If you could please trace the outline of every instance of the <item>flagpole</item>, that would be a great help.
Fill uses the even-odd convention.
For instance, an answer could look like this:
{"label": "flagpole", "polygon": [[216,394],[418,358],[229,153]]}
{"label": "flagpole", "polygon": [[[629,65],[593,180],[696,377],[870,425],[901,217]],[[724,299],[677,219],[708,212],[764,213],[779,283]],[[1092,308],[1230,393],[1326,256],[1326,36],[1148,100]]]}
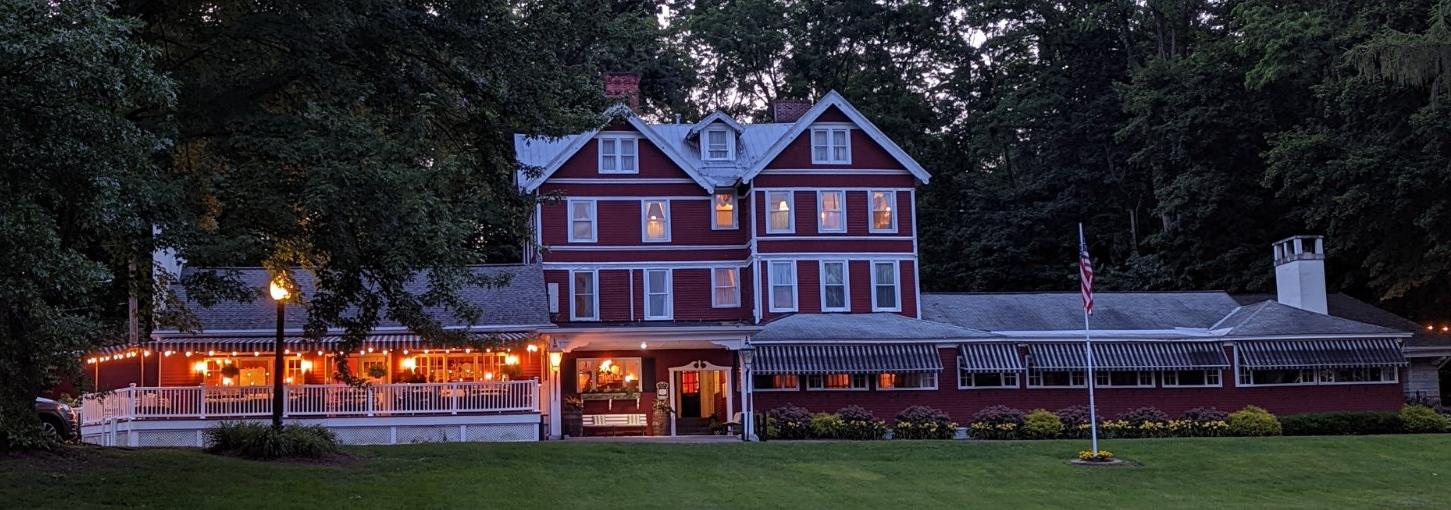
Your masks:
{"label": "flagpole", "polygon": [[[1091,450],[1095,455],[1099,452],[1098,443],[1098,431],[1096,413],[1096,407],[1094,391],[1095,385],[1094,362],[1093,355],[1090,324],[1089,320],[1090,314],[1089,308],[1084,306],[1084,328],[1086,360],[1086,382],[1088,391],[1091,437]],[[1078,224],[1080,240],[1080,246],[1086,246],[1082,224]]]}

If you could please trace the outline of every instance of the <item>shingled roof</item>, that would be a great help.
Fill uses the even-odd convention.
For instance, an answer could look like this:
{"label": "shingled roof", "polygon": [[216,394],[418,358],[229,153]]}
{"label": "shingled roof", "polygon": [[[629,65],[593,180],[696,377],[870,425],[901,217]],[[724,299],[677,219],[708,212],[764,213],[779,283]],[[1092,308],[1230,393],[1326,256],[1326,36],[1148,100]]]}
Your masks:
{"label": "shingled roof", "polygon": [[1257,303],[1239,307],[1211,328],[1218,330],[1227,330],[1225,337],[1319,336],[1394,336],[1409,335],[1409,331],[1398,330],[1313,312],[1282,304],[1271,299]]}
{"label": "shingled roof", "polygon": [[919,342],[995,338],[990,333],[933,321],[916,319],[893,313],[873,313],[869,314],[796,314],[776,319],[766,324],[751,340],[759,342]]}
{"label": "shingled roof", "polygon": [[[986,331],[1047,331],[1084,329],[1081,295],[1076,292],[1042,292],[1038,293],[922,293],[922,317],[926,319]],[[1200,292],[1101,292],[1095,294],[1095,306],[1092,322],[1094,330],[1172,330],[1176,328],[1206,328],[1224,317],[1236,308],[1237,304],[1227,293],[1215,291]]]}

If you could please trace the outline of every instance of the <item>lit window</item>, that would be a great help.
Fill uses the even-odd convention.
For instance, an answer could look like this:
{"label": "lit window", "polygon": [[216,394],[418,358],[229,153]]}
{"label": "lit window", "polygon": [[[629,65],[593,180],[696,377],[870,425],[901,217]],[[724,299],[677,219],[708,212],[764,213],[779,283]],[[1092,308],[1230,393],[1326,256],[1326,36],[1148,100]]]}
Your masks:
{"label": "lit window", "polygon": [[509,363],[509,354],[501,352],[437,353],[414,354],[411,358],[405,358],[402,366],[404,370],[402,377],[406,382],[461,382],[507,380],[519,377],[520,371],[518,356],[513,358],[514,364]]}
{"label": "lit window", "polygon": [[799,389],[799,376],[792,374],[754,374],[752,380],[753,384],[752,391],[793,391]]}
{"label": "lit window", "polygon": [[583,399],[598,398],[609,398],[633,394],[638,395],[641,388],[642,358],[582,358],[575,361],[576,377],[576,390]]}
{"label": "lit window", "polygon": [[734,141],[726,129],[710,129],[705,132],[705,160],[729,160],[733,159],[733,149]]}
{"label": "lit window", "polygon": [[736,206],[737,200],[733,193],[719,193],[714,195],[713,203],[713,219],[712,228],[718,230],[736,229],[738,227]]}
{"label": "lit window", "polygon": [[794,233],[794,218],[792,212],[793,193],[788,191],[771,191],[766,193],[768,214],[767,233]]}
{"label": "lit window", "polygon": [[649,200],[642,202],[643,228],[643,242],[664,242],[670,240],[669,204],[663,200]]}
{"label": "lit window", "polygon": [[872,262],[873,311],[900,311],[898,279],[898,267],[896,262],[889,261],[885,262]]}
{"label": "lit window", "polygon": [[972,372],[963,370],[959,372],[959,380],[958,385],[960,389],[979,388],[1014,388],[1019,387],[1018,374],[1014,372]]}
{"label": "lit window", "polygon": [[871,208],[870,231],[876,233],[881,232],[888,233],[897,232],[896,209],[896,193],[891,191],[871,191],[870,196]]}
{"label": "lit window", "polygon": [[849,128],[840,127],[838,128],[815,128],[811,130],[812,152],[812,164],[850,164]]}
{"label": "lit window", "polygon": [[650,269],[644,271],[645,279],[645,320],[661,320],[670,319],[672,315],[671,304],[671,272],[667,269]]}
{"label": "lit window", "polygon": [[568,205],[570,226],[568,240],[570,242],[596,242],[596,202],[591,200],[569,200]]}
{"label": "lit window", "polygon": [[847,284],[848,278],[847,261],[822,261],[821,264],[822,312],[840,311],[850,312]]}
{"label": "lit window", "polygon": [[599,173],[638,173],[638,144],[636,138],[632,136],[600,136],[598,140],[599,144]]}
{"label": "lit window", "polygon": [[878,375],[878,389],[883,390],[935,389],[937,388],[937,373],[883,373]]}
{"label": "lit window", "polygon": [[572,271],[571,291],[573,303],[571,314],[571,320],[598,320],[598,297],[596,292],[597,282],[597,273],[593,271]]}
{"label": "lit window", "polygon": [[819,374],[806,376],[806,389],[811,390],[864,390],[868,389],[870,374]]}
{"label": "lit window", "polygon": [[737,268],[716,268],[712,270],[713,307],[720,308],[740,307],[740,298],[739,273]]}
{"label": "lit window", "polygon": [[796,278],[794,261],[773,261],[769,263],[770,299],[770,312],[787,312],[796,310]]}
{"label": "lit window", "polygon": [[821,191],[818,195],[818,232],[846,232],[846,227],[844,220],[844,191]]}

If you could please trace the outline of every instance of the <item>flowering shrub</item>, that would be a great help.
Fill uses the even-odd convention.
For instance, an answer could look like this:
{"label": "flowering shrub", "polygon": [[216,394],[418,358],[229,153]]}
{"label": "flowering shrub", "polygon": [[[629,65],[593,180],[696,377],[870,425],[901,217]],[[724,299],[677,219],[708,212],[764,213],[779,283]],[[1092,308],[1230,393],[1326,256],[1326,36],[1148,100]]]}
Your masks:
{"label": "flowering shrub", "polygon": [[784,406],[770,410],[767,414],[768,418],[767,428],[769,437],[785,439],[805,439],[810,435],[813,416],[805,409],[788,403]]}
{"label": "flowering shrub", "polygon": [[1078,458],[1083,461],[1098,462],[1107,462],[1114,459],[1113,453],[1107,450],[1099,450],[1095,452],[1088,450],[1083,450],[1078,453]]}
{"label": "flowering shrub", "polygon": [[838,415],[830,413],[818,413],[812,416],[810,427],[810,437],[817,439],[839,439],[844,427],[844,422]]}
{"label": "flowering shrub", "polygon": [[1189,421],[1198,422],[1228,421],[1228,414],[1213,407],[1197,407],[1185,411],[1182,418]]}
{"label": "flowering shrub", "polygon": [[882,439],[887,429],[886,425],[883,421],[878,419],[869,411],[859,406],[853,405],[838,410],[837,415],[842,422],[842,429],[838,435],[842,439],[865,440],[873,440]]}
{"label": "flowering shrub", "polygon": [[1430,407],[1407,404],[1400,410],[1400,417],[1404,430],[1409,433],[1434,433],[1445,432],[1451,429],[1451,418],[1437,413]]}
{"label": "flowering shrub", "polygon": [[1064,431],[1063,435],[1068,438],[1087,438],[1089,434],[1090,413],[1087,407],[1079,405],[1080,406],[1072,406],[1060,409],[1055,413],[1064,426]]}
{"label": "flowering shrub", "polygon": [[1238,436],[1277,436],[1282,434],[1282,425],[1274,415],[1262,408],[1251,405],[1229,415],[1229,433]]}
{"label": "flowering shrub", "polygon": [[898,439],[950,439],[956,434],[957,424],[951,421],[949,416],[941,410],[924,406],[913,406],[905,409],[897,415],[894,430],[894,437]]}
{"label": "flowering shrub", "polygon": [[1218,437],[1226,434],[1229,429],[1228,414],[1211,407],[1197,407],[1185,411],[1182,419],[1170,421],[1170,427],[1175,437]]}
{"label": "flowering shrub", "polygon": [[1024,416],[1023,432],[1028,439],[1052,439],[1061,436],[1064,430],[1064,425],[1057,415],[1044,409],[1035,409]]}
{"label": "flowering shrub", "polygon": [[974,415],[973,420],[969,427],[972,437],[980,439],[1018,439],[1024,420],[1024,411],[1001,405],[996,405],[982,409]]}
{"label": "flowering shrub", "polygon": [[1166,413],[1153,407],[1142,407],[1122,413],[1117,419],[1125,421],[1134,426],[1138,426],[1148,422],[1153,422],[1162,423],[1167,422],[1171,419]]}

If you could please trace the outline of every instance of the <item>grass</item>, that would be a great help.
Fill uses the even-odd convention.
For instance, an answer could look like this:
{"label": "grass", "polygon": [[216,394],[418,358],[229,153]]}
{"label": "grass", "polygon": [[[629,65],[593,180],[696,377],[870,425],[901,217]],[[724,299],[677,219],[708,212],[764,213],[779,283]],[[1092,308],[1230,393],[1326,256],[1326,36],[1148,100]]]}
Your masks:
{"label": "grass", "polygon": [[614,444],[598,443],[444,444],[349,448],[352,459],[324,464],[258,462],[219,457],[195,450],[74,447],[57,454],[0,455],[0,499],[7,508],[87,508],[108,506],[238,508],[767,508],[958,508],[1031,507],[1130,508],[1171,507],[1353,507],[1437,507],[1446,504],[1444,489],[1451,481],[1451,435],[1175,439],[1106,441],[1104,447],[1137,465],[1124,467],[1074,467],[1064,461],[1086,446],[1086,441],[998,442],[773,442],[761,444]]}

